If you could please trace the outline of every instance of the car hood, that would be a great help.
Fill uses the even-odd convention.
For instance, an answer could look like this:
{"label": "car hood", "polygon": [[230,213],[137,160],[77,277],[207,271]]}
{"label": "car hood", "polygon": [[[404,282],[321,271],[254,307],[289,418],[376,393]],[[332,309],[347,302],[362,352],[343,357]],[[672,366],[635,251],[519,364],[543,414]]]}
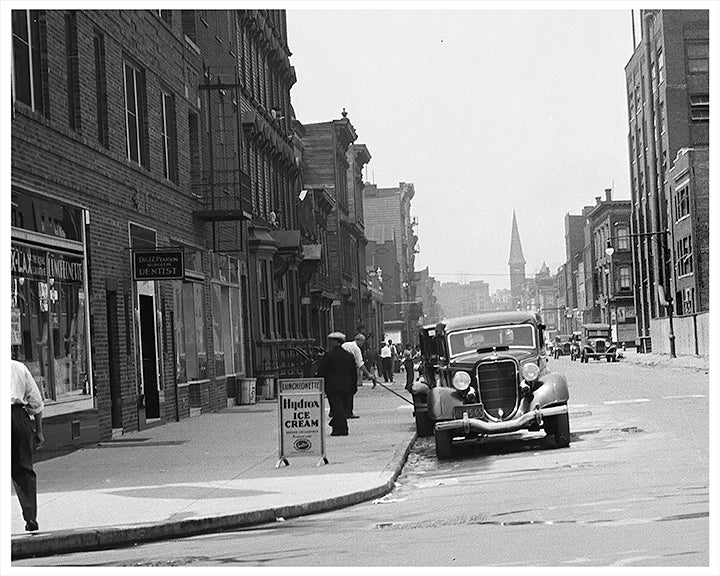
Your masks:
{"label": "car hood", "polygon": [[453,367],[462,367],[466,366],[471,367],[480,361],[494,359],[494,358],[501,359],[511,357],[520,363],[530,360],[537,359],[538,355],[537,351],[533,350],[517,349],[511,349],[494,352],[476,352],[468,353],[452,359],[449,364]]}

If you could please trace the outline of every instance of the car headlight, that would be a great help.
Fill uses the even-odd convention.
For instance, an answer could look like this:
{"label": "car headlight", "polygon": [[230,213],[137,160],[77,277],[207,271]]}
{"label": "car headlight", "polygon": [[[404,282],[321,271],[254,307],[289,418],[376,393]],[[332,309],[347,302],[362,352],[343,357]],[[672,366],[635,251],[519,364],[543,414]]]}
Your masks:
{"label": "car headlight", "polygon": [[468,373],[463,371],[459,371],[453,376],[452,380],[452,384],[455,389],[459,391],[463,391],[469,388],[471,382],[471,378]]}
{"label": "car headlight", "polygon": [[539,376],[540,369],[538,365],[534,363],[530,362],[523,365],[522,369],[521,374],[523,378],[526,382],[534,382]]}

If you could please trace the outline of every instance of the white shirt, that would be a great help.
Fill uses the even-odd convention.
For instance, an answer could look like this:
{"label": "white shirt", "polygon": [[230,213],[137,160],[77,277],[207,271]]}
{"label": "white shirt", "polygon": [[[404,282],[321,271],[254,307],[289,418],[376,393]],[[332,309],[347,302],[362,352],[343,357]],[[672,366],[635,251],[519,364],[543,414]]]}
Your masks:
{"label": "white shirt", "polygon": [[381,358],[388,358],[392,356],[392,353],[389,347],[389,346],[386,345],[381,348],[380,353]]}
{"label": "white shirt", "polygon": [[357,369],[363,366],[364,362],[361,349],[354,340],[342,343],[342,348],[351,353],[354,357]]}
{"label": "white shirt", "polygon": [[23,404],[29,414],[34,415],[43,411],[44,404],[40,390],[28,368],[22,363],[15,360],[11,360],[11,398],[12,404]]}

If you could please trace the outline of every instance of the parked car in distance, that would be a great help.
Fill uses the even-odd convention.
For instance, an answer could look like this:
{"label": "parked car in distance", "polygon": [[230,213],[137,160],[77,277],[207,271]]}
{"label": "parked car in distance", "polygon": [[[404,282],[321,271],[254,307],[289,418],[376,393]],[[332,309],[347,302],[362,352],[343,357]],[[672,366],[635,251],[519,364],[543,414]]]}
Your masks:
{"label": "parked car in distance", "polygon": [[553,347],[553,357],[556,359],[563,355],[570,355],[571,349],[571,335],[567,334],[560,334],[555,337],[555,341]]}
{"label": "parked car in distance", "polygon": [[613,362],[617,361],[617,346],[612,342],[610,325],[602,323],[589,323],[582,326],[582,336],[580,346],[580,356],[581,362],[587,363],[590,358],[600,359],[605,357],[608,362]]}
{"label": "parked car in distance", "polygon": [[418,437],[434,435],[437,459],[450,458],[454,442],[512,433],[520,430],[543,431],[553,438],[557,448],[570,445],[568,405],[569,393],[565,376],[549,370],[544,347],[544,324],[539,313],[525,311],[487,313],[445,320],[433,326],[420,328],[420,345],[423,361],[422,377],[412,387]]}

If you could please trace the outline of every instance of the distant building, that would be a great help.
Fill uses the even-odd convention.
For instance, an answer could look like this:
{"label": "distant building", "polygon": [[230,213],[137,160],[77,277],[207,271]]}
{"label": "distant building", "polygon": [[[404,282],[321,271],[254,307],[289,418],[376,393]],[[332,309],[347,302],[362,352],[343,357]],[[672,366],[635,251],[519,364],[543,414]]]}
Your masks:
{"label": "distant building", "polygon": [[492,309],[491,308],[491,301],[489,293],[489,285],[484,281],[472,281],[468,283],[449,282],[437,283],[435,287],[435,292],[437,296],[438,302],[442,309],[444,317],[448,318],[474,314]]}

